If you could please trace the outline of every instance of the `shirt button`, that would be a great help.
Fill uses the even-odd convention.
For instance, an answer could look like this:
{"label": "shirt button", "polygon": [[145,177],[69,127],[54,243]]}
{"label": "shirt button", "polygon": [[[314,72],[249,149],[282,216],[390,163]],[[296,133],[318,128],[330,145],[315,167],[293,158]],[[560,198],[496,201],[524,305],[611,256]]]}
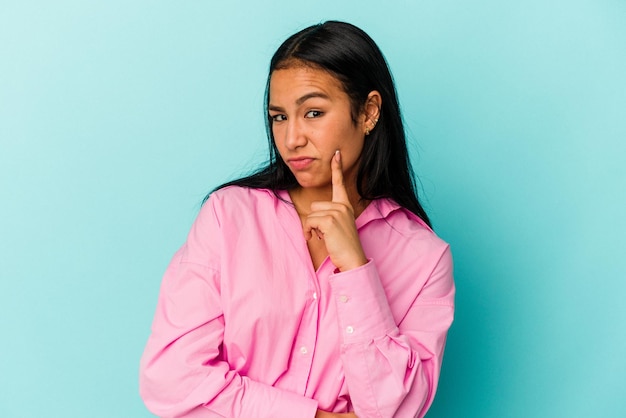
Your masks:
{"label": "shirt button", "polygon": [[317,298],[317,294],[315,291],[312,296],[315,301]]}
{"label": "shirt button", "polygon": [[300,349],[301,354],[307,354],[308,351],[306,347],[304,346],[303,345]]}
{"label": "shirt button", "polygon": [[346,303],[348,301],[348,297],[345,295],[341,295],[340,298],[339,298],[342,303]]}
{"label": "shirt button", "polygon": [[354,332],[354,328],[352,326],[348,326],[347,328],[346,326],[346,333],[351,334]]}

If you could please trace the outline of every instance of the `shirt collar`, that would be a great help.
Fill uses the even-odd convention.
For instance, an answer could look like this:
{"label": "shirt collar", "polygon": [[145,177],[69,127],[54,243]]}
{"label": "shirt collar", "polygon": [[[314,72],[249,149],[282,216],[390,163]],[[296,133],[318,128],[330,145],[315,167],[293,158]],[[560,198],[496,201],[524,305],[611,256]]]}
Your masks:
{"label": "shirt collar", "polygon": [[379,219],[385,219],[393,212],[397,210],[402,210],[402,207],[392,200],[390,199],[378,199],[371,202],[359,216],[355,221],[357,229],[359,229],[370,222]]}
{"label": "shirt collar", "polygon": [[[406,212],[409,217],[413,218],[418,222],[426,226],[422,220],[411,212],[405,209],[392,200],[387,198],[373,200],[358,217],[355,221],[355,223],[358,230],[370,222],[381,219],[385,219],[394,212],[400,210]],[[293,206],[289,193],[285,190],[279,190],[277,193],[278,197],[289,203],[289,205]],[[271,190],[267,190],[267,193],[274,194]]]}

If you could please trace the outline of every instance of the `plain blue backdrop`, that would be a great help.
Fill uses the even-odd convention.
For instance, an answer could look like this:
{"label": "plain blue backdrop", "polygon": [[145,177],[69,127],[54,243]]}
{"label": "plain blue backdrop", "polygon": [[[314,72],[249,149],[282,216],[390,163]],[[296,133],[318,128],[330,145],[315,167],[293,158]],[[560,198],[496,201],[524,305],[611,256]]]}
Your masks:
{"label": "plain blue backdrop", "polygon": [[292,32],[326,19],[347,20],[363,28],[379,43],[394,73],[410,139],[411,152],[427,208],[438,232],[454,249],[458,293],[456,319],[450,333],[438,394],[428,417],[626,417],[626,256],[624,210],[626,203],[626,2],[618,0],[422,1],[209,2],[115,1],[0,1],[0,417],[149,417],[137,393],[137,366],[149,330],[162,274],[171,256],[181,244],[207,190],[248,170],[266,157],[262,105],[267,66],[274,49]]}

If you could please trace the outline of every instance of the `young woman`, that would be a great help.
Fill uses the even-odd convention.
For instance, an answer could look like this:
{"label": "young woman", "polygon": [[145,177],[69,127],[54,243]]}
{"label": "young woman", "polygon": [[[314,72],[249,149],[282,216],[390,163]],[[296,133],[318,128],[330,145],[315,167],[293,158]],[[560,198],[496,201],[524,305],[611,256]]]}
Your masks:
{"label": "young woman", "polygon": [[454,288],[449,247],[432,232],[427,215],[418,201],[394,85],[384,57],[372,39],[357,27],[342,22],[328,22],[304,29],[283,42],[271,60],[266,97],[270,157],[268,165],[251,176],[221,186],[207,198],[182,248],[176,253],[164,277],[151,334],[141,362],[140,392],[149,410],[162,417],[424,417],[435,394],[447,332],[453,318]]}

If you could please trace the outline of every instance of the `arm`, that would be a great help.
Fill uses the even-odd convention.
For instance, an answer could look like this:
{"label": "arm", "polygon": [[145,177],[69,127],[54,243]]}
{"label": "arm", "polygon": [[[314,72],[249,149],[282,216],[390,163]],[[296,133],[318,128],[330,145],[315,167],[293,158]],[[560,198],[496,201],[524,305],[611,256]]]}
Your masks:
{"label": "arm", "polygon": [[342,338],[341,355],[347,383],[356,414],[361,418],[376,417],[423,417],[433,400],[438,380],[447,331],[453,319],[454,287],[452,277],[452,259],[447,246],[425,285],[403,318],[396,323],[373,261],[359,268],[336,274],[331,280]]}
{"label": "arm", "polygon": [[[341,334],[341,357],[350,396],[356,413],[360,418],[377,417],[423,417],[432,402],[436,389],[446,336],[453,318],[454,289],[451,254],[447,246],[419,255],[429,260],[428,267],[421,266],[420,277],[428,277],[421,289],[413,289],[410,302],[397,309],[395,318],[374,262],[366,260],[356,229],[353,210],[344,185],[340,154],[337,152],[331,163],[332,175],[332,202],[314,202],[311,206],[312,211],[304,224],[304,238],[311,239],[313,231],[323,238],[330,257],[338,271],[330,281],[337,307],[338,323]],[[392,282],[395,275],[406,275],[405,271],[394,271],[386,278]],[[408,264],[401,267],[411,269]]]}
{"label": "arm", "polygon": [[224,318],[221,306],[219,263],[219,223],[208,201],[203,208],[190,233],[186,244],[178,251],[167,270],[163,280],[152,329],[140,366],[140,393],[147,407],[155,414],[164,417],[313,417],[317,407],[316,401],[248,378],[239,374],[222,358],[221,351],[224,329]]}

